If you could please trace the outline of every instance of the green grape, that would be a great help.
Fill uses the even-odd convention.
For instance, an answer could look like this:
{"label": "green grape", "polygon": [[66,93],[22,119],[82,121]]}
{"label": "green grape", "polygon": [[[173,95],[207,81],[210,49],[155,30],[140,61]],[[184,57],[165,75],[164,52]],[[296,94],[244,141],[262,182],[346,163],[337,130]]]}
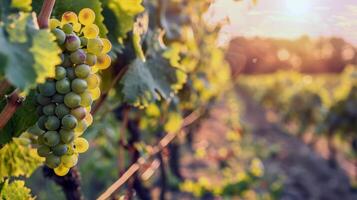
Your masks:
{"label": "green grape", "polygon": [[87,107],[91,106],[91,105],[93,102],[91,95],[88,91],[83,92],[81,95],[80,93],[81,101],[80,105],[84,107]]}
{"label": "green grape", "polygon": [[37,106],[36,111],[36,112],[38,116],[42,116],[43,114],[43,110],[42,112],[43,106],[39,105],[41,106]]}
{"label": "green grape", "polygon": [[70,34],[66,36],[65,46],[68,51],[73,51],[71,52],[75,51],[80,48],[81,42],[78,36],[74,34]]}
{"label": "green grape", "polygon": [[74,79],[71,84],[71,87],[72,91],[73,91],[78,94],[80,94],[84,92],[87,88],[87,82],[83,79],[76,78],[78,79]]}
{"label": "green grape", "polygon": [[42,94],[37,94],[36,99],[37,103],[44,106],[45,105],[47,105],[51,103],[51,98],[43,96]]}
{"label": "green grape", "polygon": [[51,150],[48,146],[44,145],[42,145],[38,147],[37,150],[37,154],[42,157],[46,157],[51,154]]}
{"label": "green grape", "polygon": [[87,42],[88,42],[87,38],[83,37],[80,37],[81,43],[82,48],[83,47],[87,46]]}
{"label": "green grape", "polygon": [[49,80],[44,83],[39,85],[38,88],[39,92],[44,96],[49,97],[53,96],[56,92],[56,88],[55,83],[56,82],[52,81]]}
{"label": "green grape", "polygon": [[65,78],[61,80],[56,82],[56,86],[55,84],[57,92],[61,94],[66,94],[70,92],[71,91],[70,82],[67,78]]}
{"label": "green grape", "polygon": [[68,24],[64,24],[62,27],[62,31],[63,29],[64,33],[68,34],[72,34],[73,32],[73,26],[71,24],[67,23]]}
{"label": "green grape", "polygon": [[74,141],[75,135],[74,131],[70,130],[61,129],[60,132],[60,137],[62,142],[66,144],[70,143]]}
{"label": "green grape", "polygon": [[100,55],[103,49],[104,45],[101,39],[99,38],[94,38],[92,39],[88,39],[87,47],[87,51],[90,53],[97,55]]}
{"label": "green grape", "polygon": [[27,130],[27,132],[34,135],[39,136],[45,133],[45,131],[39,128],[38,124],[37,123],[31,127]]}
{"label": "green grape", "polygon": [[69,67],[65,70],[67,70],[67,78],[70,80],[72,80],[76,78],[75,71],[74,73],[74,68],[73,67]]}
{"label": "green grape", "polygon": [[62,61],[62,66],[67,67],[72,67],[73,65],[73,64],[70,60],[70,56],[66,54],[62,54],[64,55],[63,63]]}
{"label": "green grape", "polygon": [[72,109],[70,114],[74,116],[77,120],[81,120],[85,118],[86,114],[86,112],[85,108],[81,107],[77,107],[79,108]]}
{"label": "green grape", "polygon": [[54,115],[55,110],[56,106],[56,105],[52,103],[50,104],[49,104],[43,107],[43,114],[50,116],[50,115]]}
{"label": "green grape", "polygon": [[66,94],[64,100],[65,105],[69,107],[70,108],[75,108],[79,106],[81,102],[81,97],[77,94],[73,92],[69,92],[71,93]]}
{"label": "green grape", "polygon": [[45,128],[48,130],[52,131],[57,130],[60,126],[60,120],[55,116],[49,116],[47,119],[46,123],[45,121]]}
{"label": "green grape", "polygon": [[43,130],[46,130],[45,124],[47,120],[48,116],[44,115],[40,117],[37,122],[38,127]]}
{"label": "green grape", "polygon": [[64,116],[69,114],[70,113],[70,109],[64,104],[59,104],[55,109],[55,113],[58,118],[62,119]]}
{"label": "green grape", "polygon": [[77,154],[73,154],[71,155],[64,155],[61,157],[61,161],[63,165],[69,168],[70,168],[76,165],[78,161],[78,156]]}
{"label": "green grape", "polygon": [[60,157],[59,157],[55,155],[51,154],[47,156],[45,162],[47,166],[53,169],[54,168],[58,167],[60,165],[61,161]]}
{"label": "green grape", "polygon": [[86,53],[83,51],[85,50],[79,49],[75,51],[70,54],[70,59],[72,63],[77,64],[81,64],[85,63],[86,59]]}
{"label": "green grape", "polygon": [[66,38],[66,34],[61,30],[57,28],[56,28],[52,30],[52,33],[55,35],[57,43],[60,45],[63,45],[65,42]]}
{"label": "green grape", "polygon": [[90,66],[94,66],[97,62],[97,56],[93,54],[89,53],[88,52],[86,60],[86,64],[88,64]]}
{"label": "green grape", "polygon": [[56,68],[55,75],[55,79],[57,80],[61,80],[65,78],[66,76],[66,69],[64,67],[58,66]]}
{"label": "green grape", "polygon": [[75,75],[79,78],[84,78],[84,79],[88,77],[91,71],[90,67],[89,66],[85,64],[82,64],[75,67]]}
{"label": "green grape", "polygon": [[78,122],[78,124],[74,130],[75,134],[76,138],[77,137],[81,136],[88,127],[87,122],[84,120],[82,120]]}
{"label": "green grape", "polygon": [[52,147],[58,145],[60,141],[60,137],[58,132],[56,131],[47,131],[43,136],[44,138],[43,139],[45,144]]}
{"label": "green grape", "polygon": [[77,122],[78,123],[76,118],[72,115],[68,114],[70,115],[67,115],[63,117],[61,123],[62,121],[62,127],[67,130],[69,130],[73,129],[77,126]]}
{"label": "green grape", "polygon": [[54,155],[59,156],[65,155],[67,153],[68,149],[67,145],[63,144],[59,144],[54,147],[52,149]]}
{"label": "green grape", "polygon": [[43,106],[47,105],[51,103],[51,99],[50,97],[46,97],[38,93],[36,95],[36,101],[39,105]]}
{"label": "green grape", "polygon": [[62,94],[57,94],[59,93],[55,94],[52,98],[52,102],[55,103],[63,103],[64,101],[64,95]]}

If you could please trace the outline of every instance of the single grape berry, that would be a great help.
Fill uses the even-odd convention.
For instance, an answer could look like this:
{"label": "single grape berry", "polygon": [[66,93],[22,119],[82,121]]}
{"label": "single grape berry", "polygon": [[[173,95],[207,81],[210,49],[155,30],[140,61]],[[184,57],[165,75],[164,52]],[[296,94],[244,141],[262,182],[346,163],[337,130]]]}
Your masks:
{"label": "single grape berry", "polygon": [[67,23],[68,24],[64,24],[62,27],[62,31],[63,30],[65,34],[72,34],[73,32],[73,26],[71,24]]}
{"label": "single grape berry", "polygon": [[86,59],[86,53],[83,51],[85,50],[79,49],[75,51],[70,54],[70,59],[72,63],[77,64],[81,64],[85,63]]}
{"label": "single grape berry", "polygon": [[27,132],[34,135],[39,136],[45,133],[45,131],[39,128],[37,124],[37,123],[31,127],[27,130]]}
{"label": "single grape berry", "polygon": [[65,155],[67,153],[68,149],[67,145],[63,144],[60,144],[56,145],[56,146],[52,148],[53,154],[59,156]]}
{"label": "single grape berry", "polygon": [[52,98],[46,97],[45,96],[41,94],[37,94],[36,99],[37,103],[44,106],[45,105],[47,105],[51,103],[51,99]]}
{"label": "single grape berry", "polygon": [[67,70],[67,78],[70,80],[72,80],[76,78],[75,72],[73,67],[69,67],[65,70]]}
{"label": "single grape berry", "polygon": [[73,92],[69,92],[71,93],[66,94],[64,100],[65,105],[70,108],[75,108],[79,106],[81,101],[81,97],[77,94]]}
{"label": "single grape berry", "polygon": [[61,80],[65,78],[66,76],[66,69],[64,67],[58,66],[56,68],[55,75],[55,79],[57,80]]}
{"label": "single grape berry", "polygon": [[44,145],[42,145],[38,147],[37,151],[38,155],[42,157],[46,157],[50,155],[51,154],[51,150],[48,146]]}
{"label": "single grape berry", "polygon": [[84,92],[87,88],[87,82],[83,79],[82,79],[76,78],[78,79],[74,79],[71,84],[72,91],[73,91],[78,94],[80,94]]}
{"label": "single grape berry", "polygon": [[66,78],[65,78],[61,80],[56,82],[56,89],[58,93],[62,94],[66,94],[70,92],[71,90],[71,86],[69,85],[71,85],[70,81]]}
{"label": "single grape berry", "polygon": [[49,104],[43,107],[43,114],[50,116],[50,115],[54,115],[55,110],[56,106],[56,105],[52,103],[50,104]]}
{"label": "single grape berry", "polygon": [[55,94],[52,98],[52,102],[55,103],[63,103],[64,101],[64,95],[62,94],[57,94],[59,93]]}
{"label": "single grape berry", "polygon": [[84,78],[84,79],[88,77],[91,71],[90,67],[89,66],[85,64],[82,64],[75,67],[75,75],[79,78]]}
{"label": "single grape berry", "polygon": [[94,66],[97,62],[97,56],[93,54],[89,53],[88,52],[86,60],[86,64],[88,64],[90,66]]}
{"label": "single grape berry", "polygon": [[39,91],[41,95],[46,96],[44,97],[49,97],[53,96],[56,92],[55,82],[49,80],[44,83],[39,85],[38,88]]}
{"label": "single grape berry", "polygon": [[66,115],[70,114],[70,109],[64,104],[59,104],[55,109],[55,113],[58,118],[61,119]]}
{"label": "single grape berry", "polygon": [[70,113],[72,115],[78,120],[81,120],[85,118],[86,117],[86,113],[87,113],[85,109],[86,108],[81,107],[77,107],[79,108],[72,109]]}
{"label": "single grape berry", "polygon": [[55,116],[49,116],[47,119],[46,123],[45,121],[45,128],[48,130],[52,131],[57,130],[60,126],[60,120]]}
{"label": "single grape berry", "polygon": [[66,38],[66,34],[61,30],[57,28],[56,28],[52,30],[52,32],[55,36],[56,37],[56,41],[59,45],[63,45],[65,42]]}
{"label": "single grape berry", "polygon": [[45,124],[47,120],[48,116],[44,115],[40,117],[37,122],[38,127],[43,130],[46,130]]}
{"label": "single grape berry", "polygon": [[67,35],[66,39],[65,46],[68,51],[75,51],[80,48],[81,42],[78,36],[74,34],[71,34]]}
{"label": "single grape berry", "polygon": [[62,120],[62,127],[67,130],[69,130],[73,129],[77,126],[77,122],[78,123],[76,118],[72,115],[67,115],[63,117]]}
{"label": "single grape berry", "polygon": [[47,156],[45,162],[47,166],[53,169],[54,168],[58,167],[60,165],[61,161],[60,157],[59,157],[55,155],[51,154]]}
{"label": "single grape berry", "polygon": [[95,38],[91,39],[88,39],[87,47],[87,51],[90,53],[97,55],[101,54],[101,53],[103,49],[104,45],[101,39],[99,38]]}
{"label": "single grape berry", "polygon": [[60,140],[59,133],[56,131],[49,131],[47,132],[43,135],[44,143],[47,145],[52,147],[57,145],[58,143],[59,145]]}
{"label": "single grape berry", "polygon": [[70,168],[76,165],[78,161],[78,155],[74,154],[72,155],[65,155],[61,157],[61,160],[64,166]]}
{"label": "single grape berry", "polygon": [[63,53],[64,57],[62,64],[63,67],[72,67],[73,65],[73,64],[70,60],[70,55],[64,54]]}
{"label": "single grape berry", "polygon": [[84,107],[88,107],[92,105],[93,102],[91,94],[87,91],[84,92],[80,94],[81,100],[81,101],[80,105]]}
{"label": "single grape berry", "polygon": [[60,132],[60,137],[62,142],[66,144],[68,144],[72,142],[73,142],[75,136],[74,131],[70,130],[61,129]]}

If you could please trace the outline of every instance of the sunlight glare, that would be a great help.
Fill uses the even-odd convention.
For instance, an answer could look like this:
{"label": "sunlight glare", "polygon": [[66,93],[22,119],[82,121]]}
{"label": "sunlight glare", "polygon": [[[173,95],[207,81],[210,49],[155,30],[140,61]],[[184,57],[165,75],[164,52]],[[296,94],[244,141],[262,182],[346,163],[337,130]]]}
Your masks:
{"label": "sunlight glare", "polygon": [[289,15],[296,16],[302,16],[306,15],[310,12],[312,7],[311,0],[285,0],[285,3],[286,11]]}

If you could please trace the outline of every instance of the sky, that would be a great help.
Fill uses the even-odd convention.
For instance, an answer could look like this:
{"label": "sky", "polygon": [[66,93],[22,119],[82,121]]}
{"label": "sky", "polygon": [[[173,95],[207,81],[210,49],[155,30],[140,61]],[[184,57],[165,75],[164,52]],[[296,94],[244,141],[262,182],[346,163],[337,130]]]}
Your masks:
{"label": "sky", "polygon": [[305,34],[313,37],[322,36],[336,36],[341,37],[357,46],[357,0],[258,0],[257,4],[253,5],[250,0],[245,0],[242,2],[237,2],[233,0],[216,0],[209,11],[207,15],[211,22],[219,21],[228,16],[230,23],[224,27],[222,34],[222,38],[227,40],[232,36],[259,36],[268,37],[291,38],[296,38]]}

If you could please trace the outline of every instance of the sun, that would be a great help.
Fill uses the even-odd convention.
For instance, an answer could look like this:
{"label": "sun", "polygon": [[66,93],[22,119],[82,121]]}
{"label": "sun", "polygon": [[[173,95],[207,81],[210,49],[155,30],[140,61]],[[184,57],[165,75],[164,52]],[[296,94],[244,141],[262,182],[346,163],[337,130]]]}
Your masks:
{"label": "sun", "polygon": [[289,15],[296,16],[303,16],[309,14],[310,10],[311,12],[312,5],[311,0],[285,0],[285,7],[286,11]]}

